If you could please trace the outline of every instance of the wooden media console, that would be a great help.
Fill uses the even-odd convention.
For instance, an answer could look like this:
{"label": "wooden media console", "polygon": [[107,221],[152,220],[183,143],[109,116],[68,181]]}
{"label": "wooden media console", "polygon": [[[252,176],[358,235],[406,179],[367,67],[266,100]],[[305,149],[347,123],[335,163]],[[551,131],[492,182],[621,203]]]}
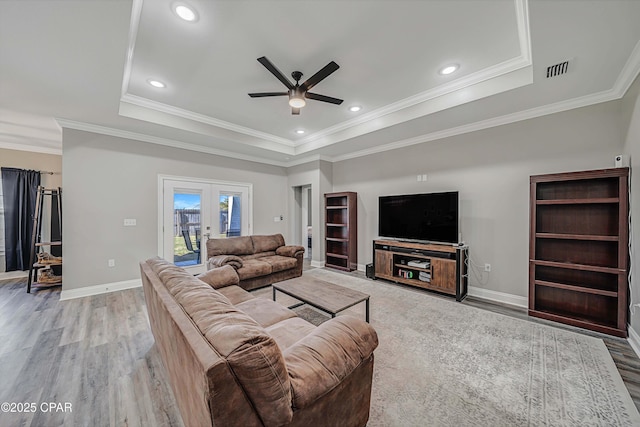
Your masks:
{"label": "wooden media console", "polygon": [[467,269],[467,253],[468,247],[387,240],[373,240],[374,268],[375,279],[379,278],[426,289],[454,296],[458,302],[466,297],[468,284]]}

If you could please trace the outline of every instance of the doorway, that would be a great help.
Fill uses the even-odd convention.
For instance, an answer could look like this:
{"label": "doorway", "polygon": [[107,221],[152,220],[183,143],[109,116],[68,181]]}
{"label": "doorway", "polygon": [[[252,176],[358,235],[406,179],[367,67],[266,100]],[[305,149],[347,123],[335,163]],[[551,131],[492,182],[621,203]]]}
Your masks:
{"label": "doorway", "polygon": [[206,271],[206,241],[210,238],[224,238],[251,234],[251,221],[252,213],[251,198],[252,184],[202,180],[195,178],[165,177],[159,179],[160,207],[159,255],[195,274]]}
{"label": "doorway", "polygon": [[295,236],[299,236],[297,245],[298,244],[305,247],[305,258],[312,259],[312,243],[313,235],[312,212],[312,206],[311,185],[300,186],[294,187],[294,198],[296,205],[296,215],[297,217],[295,223],[298,230],[295,234]]}

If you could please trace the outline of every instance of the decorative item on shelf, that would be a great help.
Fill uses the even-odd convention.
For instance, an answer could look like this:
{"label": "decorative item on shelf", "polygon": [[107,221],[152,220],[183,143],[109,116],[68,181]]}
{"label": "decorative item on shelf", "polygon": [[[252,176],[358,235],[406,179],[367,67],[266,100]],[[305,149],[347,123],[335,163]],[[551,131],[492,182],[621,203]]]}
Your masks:
{"label": "decorative item on shelf", "polygon": [[41,252],[37,254],[37,260],[38,264],[45,265],[57,265],[62,264],[62,257],[60,257],[54,256],[47,252]]}
{"label": "decorative item on shelf", "polygon": [[62,276],[55,275],[55,273],[50,269],[45,269],[40,271],[38,277],[37,282],[40,284],[44,284],[48,285],[53,284],[58,284],[62,282]]}
{"label": "decorative item on shelf", "polygon": [[408,266],[421,268],[428,269],[430,266],[430,262],[427,260],[412,260],[407,263]]}

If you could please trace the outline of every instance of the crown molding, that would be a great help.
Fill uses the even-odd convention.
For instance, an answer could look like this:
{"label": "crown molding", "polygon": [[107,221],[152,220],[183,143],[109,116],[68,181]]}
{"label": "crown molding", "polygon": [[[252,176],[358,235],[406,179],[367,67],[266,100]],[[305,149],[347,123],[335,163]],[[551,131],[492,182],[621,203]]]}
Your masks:
{"label": "crown molding", "polygon": [[214,118],[209,116],[197,113],[135,95],[127,93],[121,97],[121,102],[132,104],[143,108],[160,112],[185,119],[224,129],[282,145],[289,149],[294,147],[294,142],[288,139],[279,137],[265,132],[257,131],[257,130]]}
{"label": "crown molding", "polygon": [[606,91],[552,104],[505,115],[468,124],[390,143],[346,154],[333,157],[333,161],[341,161],[402,148],[418,144],[451,137],[526,120],[583,107],[618,99],[622,97],[613,89]]}
{"label": "crown molding", "polygon": [[142,10],[143,0],[133,0],[132,5],[132,9],[130,21],[130,30],[128,40],[127,50],[121,89],[121,96],[124,96],[128,91],[132,70],[133,57],[134,53]]}
{"label": "crown molding", "polygon": [[62,148],[52,148],[48,147],[38,146],[27,144],[5,142],[0,140],[0,149],[5,149],[17,151],[23,151],[37,153],[57,155],[62,155]]}
{"label": "crown molding", "polygon": [[165,146],[175,148],[215,155],[276,166],[285,167],[288,165],[283,162],[228,151],[180,141],[143,134],[129,131],[69,120],[61,118],[56,118],[56,120],[62,128],[72,129],[121,138],[156,144]]}
{"label": "crown molding", "polygon": [[520,55],[528,64],[532,64],[532,57],[531,38],[530,33],[528,0],[515,0],[516,17],[520,46]]}
{"label": "crown molding", "polygon": [[311,155],[302,157],[290,160],[286,163],[286,167],[291,167],[300,165],[316,161],[323,161],[332,162],[334,161],[333,157],[324,155],[315,154]]}
{"label": "crown molding", "polygon": [[640,72],[640,41],[638,41],[635,46],[631,54],[627,60],[612,89],[617,93],[619,98],[623,97],[631,86]]}

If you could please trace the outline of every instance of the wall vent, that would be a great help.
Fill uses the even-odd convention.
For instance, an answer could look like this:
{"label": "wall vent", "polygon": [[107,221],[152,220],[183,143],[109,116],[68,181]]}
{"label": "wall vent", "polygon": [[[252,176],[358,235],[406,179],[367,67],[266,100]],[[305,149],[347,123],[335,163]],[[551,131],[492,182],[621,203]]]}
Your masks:
{"label": "wall vent", "polygon": [[561,75],[567,73],[568,69],[569,62],[568,60],[561,63],[550,66],[547,67],[546,77],[549,78]]}

